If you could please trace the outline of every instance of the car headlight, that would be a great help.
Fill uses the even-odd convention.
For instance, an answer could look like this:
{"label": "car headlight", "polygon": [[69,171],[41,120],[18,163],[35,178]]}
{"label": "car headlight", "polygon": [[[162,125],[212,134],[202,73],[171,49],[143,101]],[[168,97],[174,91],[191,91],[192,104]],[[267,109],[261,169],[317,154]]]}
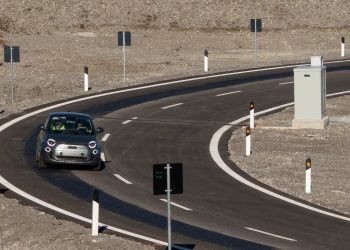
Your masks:
{"label": "car headlight", "polygon": [[47,141],[47,145],[50,145],[48,146],[52,147],[56,145],[56,141],[53,139],[48,139]]}
{"label": "car headlight", "polygon": [[88,145],[89,147],[89,148],[93,149],[96,148],[97,144],[95,141],[90,141]]}

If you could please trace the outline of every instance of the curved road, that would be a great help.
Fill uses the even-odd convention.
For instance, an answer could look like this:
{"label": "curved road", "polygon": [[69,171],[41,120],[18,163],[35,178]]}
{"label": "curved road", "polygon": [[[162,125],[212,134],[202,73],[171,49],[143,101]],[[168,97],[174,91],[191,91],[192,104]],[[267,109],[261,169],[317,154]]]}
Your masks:
{"label": "curved road", "polygon": [[[101,222],[163,241],[167,241],[166,224],[166,202],[159,200],[166,197],[152,195],[152,164],[157,163],[182,162],[184,166],[184,195],[172,195],[172,201],[180,206],[172,206],[173,226],[173,242],[189,248],[202,249],[350,249],[350,222],[313,212],[274,198],[242,184],[226,174],[214,162],[209,151],[209,144],[213,135],[220,127],[246,115],[249,102],[253,99],[257,106],[257,111],[293,102],[293,67],[281,68],[238,74],[232,74],[162,85],[157,87],[123,90],[125,91],[66,105],[32,116],[13,125],[0,133],[0,139],[3,143],[0,155],[0,175],[20,189],[51,204],[88,218],[91,217],[91,195],[93,188],[101,189]],[[94,118],[97,125],[103,127],[109,136],[104,135],[103,150],[106,158],[105,167],[102,171],[95,172],[79,169],[51,168],[47,170],[39,170],[34,160],[35,140],[38,131],[36,125],[43,123],[50,111],[74,111],[90,113]],[[349,90],[348,82],[350,62],[327,64],[327,93],[332,93]],[[233,129],[224,134],[220,141],[219,147],[221,155],[226,164],[249,180],[272,190],[243,173],[229,159],[227,151],[227,142]],[[10,191],[8,195],[16,195]]]}

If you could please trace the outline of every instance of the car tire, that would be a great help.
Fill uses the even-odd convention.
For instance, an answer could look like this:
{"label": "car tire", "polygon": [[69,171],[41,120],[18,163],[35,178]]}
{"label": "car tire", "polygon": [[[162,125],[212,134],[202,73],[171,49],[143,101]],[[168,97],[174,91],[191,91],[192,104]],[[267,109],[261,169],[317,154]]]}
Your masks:
{"label": "car tire", "polygon": [[93,167],[93,170],[96,171],[100,171],[102,168],[102,162],[101,160],[98,164]]}
{"label": "car tire", "polygon": [[44,169],[48,167],[48,165],[44,162],[42,158],[40,156],[39,161],[39,168]]}

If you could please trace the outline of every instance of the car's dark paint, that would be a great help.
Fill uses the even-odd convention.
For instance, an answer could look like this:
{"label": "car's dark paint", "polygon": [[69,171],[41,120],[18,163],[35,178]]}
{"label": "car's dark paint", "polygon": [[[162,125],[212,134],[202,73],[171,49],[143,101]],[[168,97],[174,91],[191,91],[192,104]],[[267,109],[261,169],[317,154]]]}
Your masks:
{"label": "car's dark paint", "polygon": [[[91,117],[87,114],[72,112],[53,112],[48,117],[44,125],[39,125],[40,132],[37,137],[36,154],[36,160],[40,168],[47,168],[49,164],[82,165],[91,166],[95,169],[99,170],[101,166],[101,146],[97,138],[97,133],[101,133],[105,130],[99,127],[95,129]],[[50,122],[55,117],[67,117],[87,120],[91,122],[92,128],[89,133],[82,133],[71,131],[54,131],[50,130]],[[92,148],[88,146],[90,142],[96,142],[96,146]],[[54,145],[49,145],[48,142],[49,138],[54,141]],[[60,157],[56,157],[57,150],[61,151]],[[63,152],[67,153],[68,151],[69,156],[64,157]]]}

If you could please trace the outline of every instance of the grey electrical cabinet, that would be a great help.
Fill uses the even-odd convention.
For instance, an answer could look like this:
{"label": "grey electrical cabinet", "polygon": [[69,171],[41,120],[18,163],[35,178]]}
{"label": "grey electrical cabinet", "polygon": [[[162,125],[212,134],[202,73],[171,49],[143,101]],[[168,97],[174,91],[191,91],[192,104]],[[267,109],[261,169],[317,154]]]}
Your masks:
{"label": "grey electrical cabinet", "polygon": [[323,65],[321,56],[320,61],[315,60],[311,60],[311,65],[301,66],[294,68],[294,117],[292,124],[292,128],[301,128],[324,129],[329,123],[329,118],[326,114],[326,67]]}

